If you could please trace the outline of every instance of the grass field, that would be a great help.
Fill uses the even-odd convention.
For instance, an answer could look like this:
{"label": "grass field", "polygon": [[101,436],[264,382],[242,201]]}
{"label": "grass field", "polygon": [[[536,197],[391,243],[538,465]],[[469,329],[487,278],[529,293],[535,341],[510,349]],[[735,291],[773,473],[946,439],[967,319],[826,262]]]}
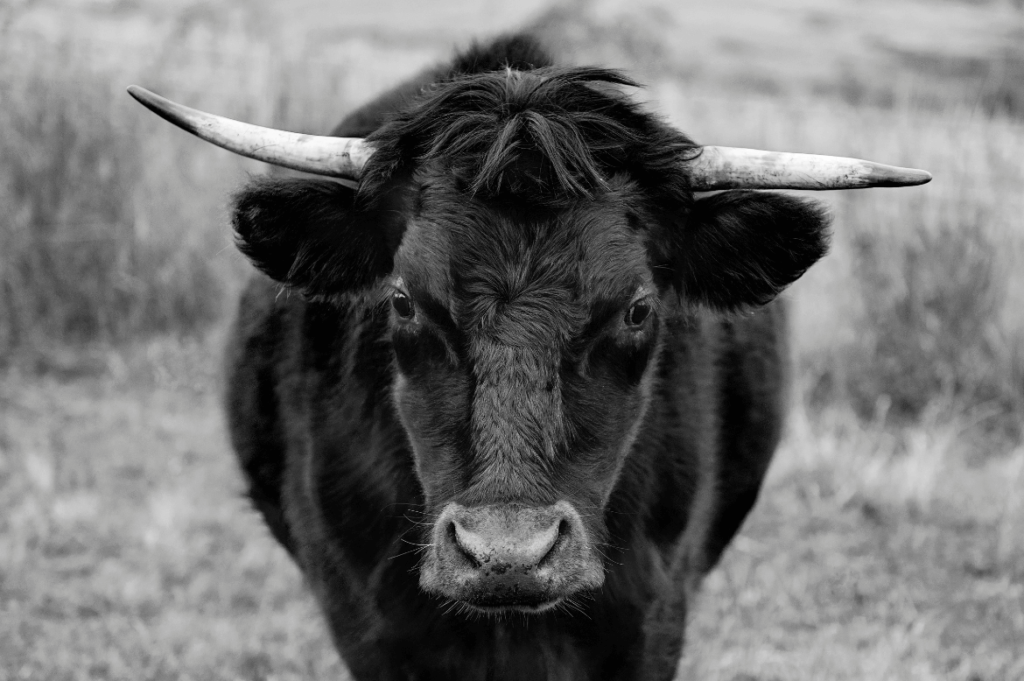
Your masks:
{"label": "grass field", "polygon": [[186,103],[259,123],[323,132],[348,108],[479,34],[532,23],[571,58],[630,67],[651,85],[641,96],[701,142],[859,156],[930,169],[937,179],[924,188],[821,195],[837,218],[833,254],[793,287],[796,382],[789,431],[758,509],[707,584],[692,622],[681,677],[730,681],[929,679],[1019,681],[1024,678],[1024,14],[1019,2],[746,0],[532,3],[367,3],[308,0],[292,4],[126,0],[114,3],[29,0],[0,8],[0,311],[0,679],[324,679],[345,677],[297,572],[244,503],[219,414],[219,349],[233,294],[247,271],[223,224],[227,194],[258,165],[209,148],[147,115],[122,93],[134,81]]}

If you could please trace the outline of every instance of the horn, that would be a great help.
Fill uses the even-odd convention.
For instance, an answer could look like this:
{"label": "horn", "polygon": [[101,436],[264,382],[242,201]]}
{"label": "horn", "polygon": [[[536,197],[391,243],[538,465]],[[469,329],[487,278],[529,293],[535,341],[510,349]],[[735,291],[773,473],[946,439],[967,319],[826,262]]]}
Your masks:
{"label": "horn", "polygon": [[697,157],[688,162],[692,190],[707,191],[729,189],[786,189],[825,190],[923,185],[933,179],[928,171],[887,165],[859,159],[728,147],[705,146]]}
{"label": "horn", "polygon": [[310,173],[349,180],[357,180],[374,150],[362,139],[307,135],[277,130],[240,122],[180,105],[138,86],[128,86],[128,93],[143,105],[166,120],[206,141],[238,154],[272,164]]}

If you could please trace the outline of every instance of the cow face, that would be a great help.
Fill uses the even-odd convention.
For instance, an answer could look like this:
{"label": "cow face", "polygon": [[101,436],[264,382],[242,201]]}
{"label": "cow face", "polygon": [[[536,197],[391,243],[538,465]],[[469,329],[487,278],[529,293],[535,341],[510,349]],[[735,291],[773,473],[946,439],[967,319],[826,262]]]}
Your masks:
{"label": "cow face", "polygon": [[644,232],[631,222],[620,191],[559,210],[534,210],[468,200],[445,182],[420,184],[416,205],[387,281],[396,374],[393,397],[411,444],[433,527],[421,571],[421,584],[430,591],[482,608],[542,609],[579,590],[600,587],[604,574],[597,547],[606,539],[602,512],[635,437],[649,399],[659,340],[661,300],[648,261]]}
{"label": "cow face", "polygon": [[611,178],[605,191],[555,206],[510,200],[474,198],[459,182],[439,171],[410,176],[371,211],[359,211],[349,190],[317,181],[260,180],[237,197],[235,220],[241,247],[268,275],[311,295],[328,296],[361,291],[387,304],[394,361],[392,399],[406,434],[426,503],[427,527],[420,573],[424,590],[483,611],[542,611],[603,584],[602,544],[609,540],[604,520],[609,500],[641,430],[658,377],[658,358],[668,318],[696,304],[727,310],[766,302],[824,253],[824,218],[814,206],[782,195],[730,192],[667,211],[626,175]]}

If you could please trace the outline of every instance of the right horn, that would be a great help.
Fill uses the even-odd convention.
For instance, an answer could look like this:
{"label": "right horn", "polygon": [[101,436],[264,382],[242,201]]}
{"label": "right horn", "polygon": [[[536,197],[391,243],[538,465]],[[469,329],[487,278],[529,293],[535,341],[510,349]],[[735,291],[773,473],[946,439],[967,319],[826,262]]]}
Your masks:
{"label": "right horn", "polygon": [[129,94],[149,109],[166,120],[206,141],[238,154],[268,163],[310,173],[353,181],[358,181],[363,169],[373,152],[373,148],[362,139],[307,135],[267,128],[237,121],[201,111],[173,102],[143,88],[133,85],[128,88]]}
{"label": "right horn", "polygon": [[695,192],[731,189],[781,189],[826,190],[923,185],[932,179],[931,173],[923,170],[893,166],[851,158],[727,147],[704,146],[700,155],[687,162],[692,188]]}

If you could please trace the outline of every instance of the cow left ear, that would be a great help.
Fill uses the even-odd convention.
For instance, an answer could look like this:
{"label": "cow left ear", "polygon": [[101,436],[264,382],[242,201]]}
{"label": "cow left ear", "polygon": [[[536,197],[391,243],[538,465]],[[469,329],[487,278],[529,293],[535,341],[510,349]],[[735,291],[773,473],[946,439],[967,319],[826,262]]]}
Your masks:
{"label": "cow left ear", "polygon": [[322,296],[356,292],[373,284],[392,270],[394,251],[401,236],[371,214],[357,209],[355,191],[330,180],[262,177],[254,180],[235,195],[233,203],[233,221],[239,249],[263,272],[277,281],[311,296]]}
{"label": "cow left ear", "polygon": [[677,284],[688,299],[721,310],[733,310],[767,304],[828,251],[830,217],[818,203],[782,194],[751,191],[728,191],[696,201],[686,226],[674,241],[672,258]]}

